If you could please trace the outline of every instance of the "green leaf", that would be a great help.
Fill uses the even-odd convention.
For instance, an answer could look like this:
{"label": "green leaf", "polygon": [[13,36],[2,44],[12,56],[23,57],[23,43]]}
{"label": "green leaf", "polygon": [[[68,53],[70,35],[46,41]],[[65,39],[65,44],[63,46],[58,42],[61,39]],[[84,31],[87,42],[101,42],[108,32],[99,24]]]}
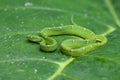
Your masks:
{"label": "green leaf", "polygon": [[[0,3],[0,80],[120,80],[120,45],[119,47],[120,41],[120,5],[119,7],[120,0],[1,0]],[[54,52],[46,52],[40,51],[39,45],[37,44],[32,43],[28,42],[26,36],[29,34],[36,34],[41,30],[46,27],[51,27],[63,25],[68,25],[72,24],[71,21],[71,17],[74,16],[73,18],[75,23],[79,25],[83,26],[91,30],[97,34],[104,35],[108,38],[108,40],[107,44],[93,51],[88,53],[88,55],[75,58],[62,54],[59,49],[60,49],[60,45],[62,41],[69,38],[73,38],[74,37],[66,36],[57,36],[53,37],[58,41],[58,49]]]}

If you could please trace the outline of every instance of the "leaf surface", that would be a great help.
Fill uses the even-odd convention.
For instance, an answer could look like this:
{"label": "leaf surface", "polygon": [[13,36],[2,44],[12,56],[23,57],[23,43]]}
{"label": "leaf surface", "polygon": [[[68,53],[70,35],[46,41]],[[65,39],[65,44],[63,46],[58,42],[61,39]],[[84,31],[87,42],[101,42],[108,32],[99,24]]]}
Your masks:
{"label": "leaf surface", "polygon": [[[1,0],[0,5],[0,80],[120,80],[120,45],[119,47],[120,41],[120,5],[119,7],[120,0],[13,0]],[[69,38],[74,38],[70,36],[55,36],[54,38],[57,40],[58,44],[58,49],[54,52],[50,52],[52,53],[40,51],[40,48],[38,44],[36,44],[28,42],[26,36],[30,34],[38,34],[40,30],[41,30],[46,27],[56,27],[61,25],[63,26],[72,24],[71,20],[72,16],[75,23],[79,25],[83,26],[91,30],[97,34],[101,35],[105,35],[108,39],[108,40],[107,44],[93,51],[88,53],[88,55],[75,58],[65,55],[60,52],[60,45],[62,41]]]}

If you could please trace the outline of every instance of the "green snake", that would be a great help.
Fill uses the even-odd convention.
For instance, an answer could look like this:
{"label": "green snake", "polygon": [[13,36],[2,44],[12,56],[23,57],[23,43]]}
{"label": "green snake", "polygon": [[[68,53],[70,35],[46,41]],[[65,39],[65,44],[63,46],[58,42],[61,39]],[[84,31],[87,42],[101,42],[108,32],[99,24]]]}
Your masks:
{"label": "green snake", "polygon": [[52,51],[56,50],[58,45],[55,39],[52,38],[52,36],[58,36],[67,35],[76,36],[80,38],[70,39],[64,40],[61,44],[61,49],[60,47],[61,52],[71,56],[79,56],[91,51],[92,51],[99,47],[103,45],[107,42],[107,38],[105,36],[97,35],[93,32],[92,31],[81,26],[75,25],[64,25],[66,26],[54,27],[50,27],[42,29],[38,35],[29,35],[27,36],[28,40],[34,42],[39,43],[41,50],[46,51]]}

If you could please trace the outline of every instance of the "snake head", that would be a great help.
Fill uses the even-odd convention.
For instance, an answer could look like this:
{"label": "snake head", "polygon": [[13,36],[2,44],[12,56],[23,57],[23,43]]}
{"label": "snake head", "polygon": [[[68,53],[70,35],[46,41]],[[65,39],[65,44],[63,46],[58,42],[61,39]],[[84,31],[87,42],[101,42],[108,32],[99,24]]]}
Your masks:
{"label": "snake head", "polygon": [[28,35],[27,37],[29,41],[35,42],[39,43],[41,40],[41,38],[39,36],[35,35]]}

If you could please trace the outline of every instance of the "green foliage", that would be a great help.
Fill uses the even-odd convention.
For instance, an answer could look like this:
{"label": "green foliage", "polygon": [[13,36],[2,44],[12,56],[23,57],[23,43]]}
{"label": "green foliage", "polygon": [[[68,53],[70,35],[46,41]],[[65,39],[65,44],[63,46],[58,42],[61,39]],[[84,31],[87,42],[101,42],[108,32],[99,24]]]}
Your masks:
{"label": "green foliage", "polygon": [[[0,3],[0,80],[119,80],[120,78],[120,50],[119,46],[120,42],[120,14],[120,5],[119,7],[120,0],[65,0],[1,0]],[[46,52],[40,51],[39,45],[32,43],[28,42],[26,36],[29,34],[38,34],[40,30],[46,27],[51,27],[63,25],[68,25],[72,24],[71,22],[71,18],[74,14],[74,22],[79,25],[83,26],[91,30],[97,34],[101,35],[105,35],[108,39],[108,40],[107,44],[89,53],[85,56],[82,56],[75,58],[62,54],[59,49],[60,47],[54,52],[48,53],[50,52]],[[68,36],[55,36],[54,38],[58,41],[59,47],[63,40],[71,38],[75,38],[74,37]]]}

